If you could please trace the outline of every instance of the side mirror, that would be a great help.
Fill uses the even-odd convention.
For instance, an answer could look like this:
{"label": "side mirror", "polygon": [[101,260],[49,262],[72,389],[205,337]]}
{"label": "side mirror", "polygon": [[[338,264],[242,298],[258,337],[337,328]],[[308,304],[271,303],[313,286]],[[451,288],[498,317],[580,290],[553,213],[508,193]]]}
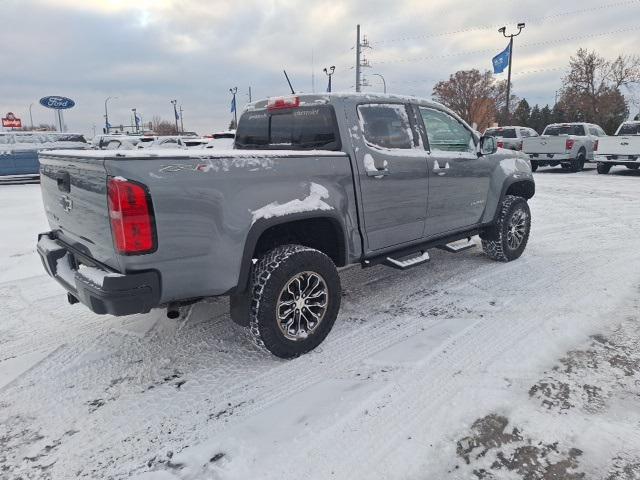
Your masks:
{"label": "side mirror", "polygon": [[483,135],[480,139],[478,156],[489,155],[496,153],[497,149],[497,144],[495,139],[493,136],[489,136]]}

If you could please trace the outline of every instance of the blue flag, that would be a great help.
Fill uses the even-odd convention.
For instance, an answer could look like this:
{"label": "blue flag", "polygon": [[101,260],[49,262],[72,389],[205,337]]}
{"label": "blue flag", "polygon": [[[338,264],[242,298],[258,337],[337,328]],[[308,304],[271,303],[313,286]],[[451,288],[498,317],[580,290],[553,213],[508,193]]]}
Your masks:
{"label": "blue flag", "polygon": [[137,113],[134,115],[135,119],[135,123],[136,127],[139,127],[141,122],[141,118]]}
{"label": "blue flag", "polygon": [[510,49],[509,44],[503,51],[494,57],[493,57],[492,61],[494,73],[502,73],[509,64],[510,60]]}
{"label": "blue flag", "polygon": [[232,113],[236,111],[236,100],[235,96],[232,98],[230,112],[232,112]]}

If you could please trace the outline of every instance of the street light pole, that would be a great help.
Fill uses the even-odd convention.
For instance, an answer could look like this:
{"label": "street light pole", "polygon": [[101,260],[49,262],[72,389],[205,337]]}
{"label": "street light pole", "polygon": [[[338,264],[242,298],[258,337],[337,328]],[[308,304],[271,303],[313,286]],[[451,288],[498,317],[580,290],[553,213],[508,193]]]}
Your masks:
{"label": "street light pole", "polygon": [[169,102],[173,105],[174,113],[175,124],[176,134],[179,133],[178,124],[177,102],[177,100],[174,100],[176,99],[172,100]]}
{"label": "street light pole", "polygon": [[183,110],[181,105],[179,109],[180,115],[180,117],[181,133],[185,134],[184,133],[183,116]]}
{"label": "street light pole", "polygon": [[109,122],[108,118],[108,115],[107,104],[110,99],[116,99],[119,97],[115,97],[109,96],[105,99],[104,103],[105,109],[105,126],[106,132],[108,135],[110,128]]}
{"label": "street light pole", "polygon": [[521,33],[522,29],[525,28],[525,23],[518,23],[517,28],[518,28],[518,32],[514,34],[506,35],[506,27],[501,27],[498,31],[503,34],[504,37],[510,39],[509,46],[509,60],[508,69],[507,90],[507,94],[505,112],[505,122],[508,121],[510,114],[509,106],[510,102],[511,78],[512,65],[513,61],[513,38],[517,36]]}
{"label": "street light pole", "polygon": [[330,69],[325,68],[323,69],[324,73],[328,76],[328,83],[327,92],[331,93],[332,89],[332,74],[333,76],[335,70],[335,66],[332,66],[328,68]]}
{"label": "street light pole", "polygon": [[385,79],[384,79],[383,75],[376,73],[372,73],[371,75],[380,77],[383,83],[383,92],[385,93],[387,92],[386,83]]}
{"label": "street light pole", "polygon": [[33,122],[32,111],[33,104],[32,102],[29,106],[29,110],[30,122],[31,129],[33,132],[34,128]]}
{"label": "street light pole", "polygon": [[237,111],[236,96],[238,88],[237,87],[230,88],[229,90],[233,97],[232,102],[234,117],[234,129],[237,129]]}

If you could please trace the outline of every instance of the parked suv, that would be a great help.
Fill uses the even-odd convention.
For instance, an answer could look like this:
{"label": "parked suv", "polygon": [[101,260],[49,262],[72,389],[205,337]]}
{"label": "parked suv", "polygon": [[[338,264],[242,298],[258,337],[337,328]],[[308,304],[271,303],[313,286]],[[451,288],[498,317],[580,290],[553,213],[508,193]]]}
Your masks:
{"label": "parked suv", "polygon": [[206,297],[230,295],[232,320],[249,328],[256,343],[279,357],[294,357],[315,348],[330,332],[341,305],[341,286],[337,268],[354,263],[367,267],[380,264],[403,270],[428,261],[431,247],[456,252],[476,244],[451,245],[479,234],[487,256],[502,262],[518,259],[527,245],[531,216],[527,201],[536,191],[529,163],[520,152],[497,150],[494,137],[476,137],[472,129],[450,110],[429,100],[383,94],[311,94],[262,100],[249,105],[240,118],[233,150],[139,150],[45,153],[41,158],[42,195],[51,231],[40,235],[37,248],[47,272],[67,290],[70,303],[81,302],[98,314],[129,315],[164,306],[170,317],[176,317],[180,307]]}
{"label": "parked suv", "polygon": [[598,148],[598,139],[607,135],[602,128],[594,124],[577,122],[548,125],[539,137],[524,139],[523,150],[530,158],[533,172],[537,170],[538,166],[556,166],[560,164],[563,169],[575,172],[583,170],[585,163],[594,161],[594,153]]}
{"label": "parked suv", "polygon": [[498,148],[504,148],[514,150],[522,150],[523,140],[526,138],[539,136],[537,132],[533,129],[528,127],[514,126],[505,126],[503,127],[492,127],[485,130],[484,135],[492,136],[496,138]]}

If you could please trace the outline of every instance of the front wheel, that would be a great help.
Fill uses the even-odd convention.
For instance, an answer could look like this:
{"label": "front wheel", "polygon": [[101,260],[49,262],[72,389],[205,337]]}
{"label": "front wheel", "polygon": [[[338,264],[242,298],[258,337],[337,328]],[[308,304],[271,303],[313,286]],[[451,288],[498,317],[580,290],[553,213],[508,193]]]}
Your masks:
{"label": "front wheel", "polygon": [[597,165],[597,173],[600,174],[608,174],[611,169],[611,164],[601,163],[603,162],[598,162]]}
{"label": "front wheel", "polygon": [[634,170],[638,170],[640,167],[640,165],[636,164],[629,164],[631,165],[626,165],[628,169]]}
{"label": "front wheel", "polygon": [[507,195],[503,200],[500,206],[500,212],[496,223],[481,233],[482,245],[484,252],[491,258],[498,261],[508,262],[516,259],[520,257],[524,250],[528,241],[531,223],[531,216],[529,207],[527,201],[522,197]]}
{"label": "front wheel", "polygon": [[284,245],[273,249],[260,258],[253,268],[251,280],[251,305],[249,315],[250,331],[257,345],[282,358],[292,358],[308,352],[316,347],[326,338],[334,323],[339,310],[341,298],[341,285],[336,266],[328,256],[317,250],[299,245]]}
{"label": "front wheel", "polygon": [[538,164],[534,162],[531,162],[531,168],[532,172],[536,172],[538,168]]}

